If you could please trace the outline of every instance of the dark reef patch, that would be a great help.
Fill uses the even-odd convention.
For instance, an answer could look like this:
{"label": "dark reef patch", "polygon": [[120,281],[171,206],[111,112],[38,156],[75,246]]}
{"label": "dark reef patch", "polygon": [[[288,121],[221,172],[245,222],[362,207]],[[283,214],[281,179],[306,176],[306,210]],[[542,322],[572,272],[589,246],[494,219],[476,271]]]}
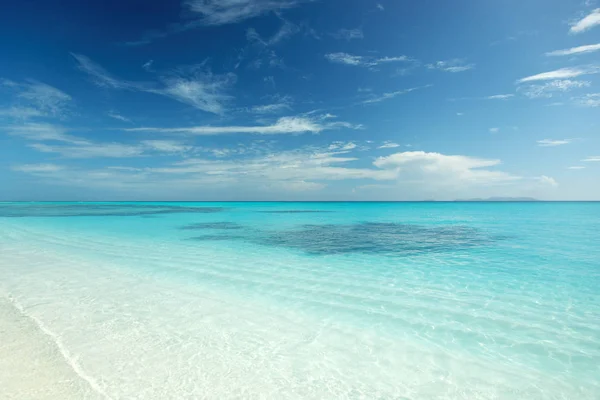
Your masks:
{"label": "dark reef patch", "polygon": [[[210,241],[215,240],[240,240],[257,245],[295,249],[313,255],[329,255],[357,253],[400,257],[430,253],[452,252],[490,245],[509,238],[500,236],[492,236],[477,228],[462,225],[440,226],[417,225],[393,223],[364,222],[353,224],[306,224],[294,229],[275,231],[245,229],[234,235],[226,234],[206,235],[190,238],[190,240]],[[199,224],[203,227],[210,224]]]}
{"label": "dark reef patch", "polygon": [[342,225],[327,224],[323,225],[303,225],[298,229],[269,233],[255,238],[256,242],[263,245],[292,248],[316,255],[328,255],[350,253],[380,254],[394,256],[403,256],[434,252],[441,252],[461,250],[490,244],[500,239],[489,236],[476,228],[465,226],[430,226],[388,223],[365,222],[356,224]]}

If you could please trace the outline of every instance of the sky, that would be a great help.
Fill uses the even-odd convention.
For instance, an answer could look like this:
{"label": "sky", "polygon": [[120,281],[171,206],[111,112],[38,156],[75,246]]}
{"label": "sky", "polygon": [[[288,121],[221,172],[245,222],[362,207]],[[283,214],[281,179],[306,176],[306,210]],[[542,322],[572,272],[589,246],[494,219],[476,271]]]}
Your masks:
{"label": "sky", "polygon": [[493,197],[532,197],[545,200],[600,200],[600,0],[451,0],[109,0],[93,2],[32,0],[9,3],[0,15],[0,200],[446,200]]}

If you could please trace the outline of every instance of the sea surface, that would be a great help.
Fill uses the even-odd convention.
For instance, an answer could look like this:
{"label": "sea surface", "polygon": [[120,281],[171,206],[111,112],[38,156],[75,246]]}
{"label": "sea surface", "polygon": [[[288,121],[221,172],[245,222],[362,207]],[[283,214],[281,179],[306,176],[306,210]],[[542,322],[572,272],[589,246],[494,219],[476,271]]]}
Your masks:
{"label": "sea surface", "polygon": [[600,399],[600,203],[423,203],[0,203],[0,391],[13,398],[109,399],[569,399]]}

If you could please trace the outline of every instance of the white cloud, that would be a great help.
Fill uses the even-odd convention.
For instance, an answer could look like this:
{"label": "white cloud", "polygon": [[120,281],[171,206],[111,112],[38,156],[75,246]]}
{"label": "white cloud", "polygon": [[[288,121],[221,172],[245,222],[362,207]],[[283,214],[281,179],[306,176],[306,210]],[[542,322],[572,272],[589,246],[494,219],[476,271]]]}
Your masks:
{"label": "white cloud", "polygon": [[[214,26],[238,23],[250,19],[266,14],[273,13],[281,18],[281,13],[285,10],[298,6],[302,3],[311,1],[313,0],[184,0],[183,3],[185,10],[186,21],[171,24],[164,31],[148,31],[139,39],[122,43],[127,46],[136,46],[149,44],[156,39],[163,38],[169,35],[183,32],[207,26]],[[314,30],[309,30],[310,34],[314,34]]]}
{"label": "white cloud", "polygon": [[160,82],[137,82],[120,80],[112,76],[104,69],[83,55],[72,54],[79,64],[79,68],[91,76],[96,84],[100,86],[116,89],[147,92],[165,96],[207,112],[222,115],[225,110],[224,104],[232,98],[225,92],[236,82],[236,76],[231,73],[222,75],[212,74],[202,65],[198,65],[179,69],[169,76],[163,76]]}
{"label": "white cloud", "polygon": [[538,146],[543,147],[552,147],[569,144],[572,142],[572,139],[553,140],[551,139],[544,139],[542,140],[538,140],[537,142]]}
{"label": "white cloud", "polygon": [[8,108],[0,109],[0,116],[4,116],[20,120],[24,120],[35,117],[43,117],[47,115],[38,109],[30,107],[18,107],[14,106]]}
{"label": "white cloud", "polygon": [[416,61],[407,56],[403,55],[402,56],[390,57],[384,57],[375,59],[374,62],[377,64],[387,63],[400,62],[412,62]]}
{"label": "white cloud", "polygon": [[383,142],[385,143],[378,147],[378,149],[396,148],[401,146],[399,144],[392,142]]}
{"label": "white cloud", "polygon": [[358,146],[358,145],[353,142],[348,142],[336,141],[338,142],[334,142],[326,149],[331,150],[335,150],[335,154],[339,154],[353,150],[359,147]]}
{"label": "white cloud", "polygon": [[581,81],[565,79],[561,80],[555,80],[537,85],[520,86],[517,90],[528,98],[551,98],[556,93],[562,93],[570,91],[574,89],[588,87],[592,84],[588,81]]}
{"label": "white cloud", "polygon": [[[37,123],[28,123],[4,127],[8,134],[21,137],[26,140],[33,142],[28,146],[38,151],[45,153],[55,153],[67,158],[117,158],[136,157],[151,153],[180,153],[191,150],[193,148],[179,141],[169,140],[143,140],[139,142],[127,143],[115,143],[97,142],[71,135],[67,133],[67,129],[57,125]],[[47,142],[55,142],[50,144]]]}
{"label": "white cloud", "polygon": [[[318,191],[335,182],[349,180],[383,182],[387,193],[413,193],[418,197],[424,193],[435,194],[439,198],[447,198],[463,193],[481,193],[482,188],[506,187],[525,180],[520,177],[506,172],[495,170],[500,164],[500,160],[418,151],[397,153],[376,159],[370,166],[362,167],[355,165],[361,160],[347,154],[359,148],[354,142],[334,142],[329,146],[318,148],[308,146],[293,150],[280,151],[258,147],[259,153],[240,153],[235,149],[219,149],[235,156],[226,159],[188,158],[158,166],[153,162],[151,167],[134,167],[114,165],[91,169],[77,168],[16,166],[15,169],[48,179],[53,182],[77,186],[121,189],[129,194],[150,189],[155,194],[166,194],[181,197],[180,193],[206,193],[223,189],[229,194],[233,188],[246,194],[277,193],[281,196],[288,192]],[[553,179],[546,177],[534,177],[541,182],[552,185]]]}
{"label": "white cloud", "polygon": [[362,104],[370,104],[377,103],[394,98],[400,95],[406,94],[416,90],[424,88],[431,87],[431,85],[425,85],[427,86],[411,88],[393,92],[384,93],[380,95],[376,95],[374,94],[369,98],[363,101],[362,100]]}
{"label": "white cloud", "polygon": [[198,71],[193,73],[193,76],[181,76],[166,78],[164,79],[165,87],[157,90],[149,90],[154,93],[161,94],[192,106],[198,109],[216,114],[223,114],[225,110],[224,105],[232,97],[223,93],[235,82],[236,78],[234,74],[218,75]]}
{"label": "white cloud", "polygon": [[132,122],[130,119],[125,117],[114,111],[110,111],[107,115],[112,118],[123,122]]}
{"label": "white cloud", "polygon": [[191,12],[201,14],[201,19],[197,20],[197,24],[204,25],[220,25],[236,23],[268,13],[280,11],[294,7],[305,0],[188,0],[184,3]]}
{"label": "white cloud", "polygon": [[0,113],[6,116],[10,116],[20,119],[25,119],[33,117],[57,117],[61,118],[66,116],[68,107],[72,99],[71,96],[52,86],[33,80],[28,80],[23,83],[19,83],[7,80],[1,80],[0,84],[15,92],[16,100],[25,103],[7,109],[1,110]]}
{"label": "white cloud", "polygon": [[64,167],[54,164],[25,164],[23,165],[16,165],[11,167],[12,170],[22,172],[31,173],[35,174],[36,173],[50,173],[60,171],[64,169]]}
{"label": "white cloud", "polygon": [[300,28],[296,25],[282,18],[283,23],[279,30],[270,38],[264,38],[253,28],[249,28],[246,33],[248,41],[264,46],[271,46],[275,45],[279,43],[285,39],[299,32]]}
{"label": "white cloud", "polygon": [[284,134],[319,133],[322,131],[340,128],[361,129],[361,125],[355,125],[345,122],[330,122],[324,123],[320,120],[303,117],[281,117],[274,124],[258,126],[202,126],[178,128],[163,128],[151,127],[133,128],[125,129],[125,131],[138,132],[180,133],[194,135],[217,135],[238,134],[242,133],[249,134],[267,135]]}
{"label": "white cloud", "polygon": [[49,145],[38,143],[34,143],[29,146],[39,152],[48,153],[56,153],[66,158],[122,158],[137,157],[142,155],[144,151],[142,147],[135,145],[131,145],[119,143],[92,143],[77,145]]}
{"label": "white cloud", "polygon": [[288,96],[272,96],[275,102],[268,104],[254,106],[246,109],[249,112],[255,114],[273,114],[288,110],[291,110],[292,97]]}
{"label": "white cloud", "polygon": [[67,130],[64,128],[56,125],[45,123],[25,123],[27,124],[9,126],[5,128],[8,134],[15,136],[19,136],[27,140],[38,141],[52,141],[63,142],[73,144],[88,144],[88,141],[66,134]]}
{"label": "white cloud", "polygon": [[362,39],[364,38],[364,34],[361,28],[357,28],[353,29],[341,29],[331,35],[335,38],[347,40],[349,41],[355,39]]}
{"label": "white cloud", "polygon": [[572,24],[570,29],[570,33],[575,34],[583,32],[588,30],[600,24],[600,8],[597,8],[589,14],[583,18],[577,21]]}
{"label": "white cloud", "polygon": [[600,49],[600,44],[595,44],[591,45],[587,45],[575,47],[568,49],[558,50],[545,53],[548,56],[566,56],[571,55],[584,54],[599,51]]}
{"label": "white cloud", "polygon": [[554,187],[558,186],[558,184],[554,178],[543,175],[535,179],[544,184]]}
{"label": "white cloud", "polygon": [[248,110],[252,113],[259,114],[272,114],[291,109],[290,105],[287,103],[281,102],[283,103],[276,103],[257,106],[253,106]]}
{"label": "white cloud", "polygon": [[115,78],[99,65],[94,62],[86,56],[80,54],[70,53],[78,63],[78,68],[92,77],[94,83],[102,87],[107,87],[117,89],[144,90],[145,84],[140,83],[123,81]]}
{"label": "white cloud", "polygon": [[440,153],[417,151],[392,154],[385,157],[380,157],[373,163],[376,167],[397,171],[397,179],[411,181],[426,181],[444,186],[450,186],[458,184],[496,184],[516,181],[522,178],[503,172],[484,169],[500,165],[500,160],[492,159],[483,159],[459,155],[445,155]]}
{"label": "white cloud", "polygon": [[425,66],[429,69],[435,69],[439,70],[453,73],[462,72],[475,68],[475,64],[467,64],[464,60],[460,59],[451,59],[453,60],[442,61],[438,61],[434,63],[428,64]]}
{"label": "white cloud", "polygon": [[514,97],[514,94],[500,94],[496,95],[492,95],[485,98],[485,99],[494,100],[505,100]]}
{"label": "white cloud", "polygon": [[493,128],[489,128],[489,132],[492,133],[498,133],[500,130],[500,128],[496,127],[491,127]]}
{"label": "white cloud", "polygon": [[456,115],[458,116],[462,116],[465,114],[461,112],[457,112]]}
{"label": "white cloud", "polygon": [[577,105],[585,107],[600,107],[600,93],[591,93],[580,97],[577,97],[573,99]]}
{"label": "white cloud", "polygon": [[75,144],[61,145],[49,145],[41,143],[33,143],[28,146],[40,152],[47,153],[55,153],[60,155],[65,158],[77,159],[98,158],[130,158],[159,153],[159,155],[164,154],[183,153],[191,150],[194,148],[179,141],[167,140],[144,140],[130,144],[111,142],[113,143],[82,141]]}
{"label": "white cloud", "polygon": [[342,52],[338,52],[336,53],[330,53],[325,55],[325,58],[331,62],[355,66],[368,67],[373,67],[382,64],[400,62],[417,62],[406,55],[390,57],[387,56],[383,57],[369,57],[354,55]]}
{"label": "white cloud", "polygon": [[153,72],[152,66],[154,62],[154,60],[150,60],[148,61],[142,65],[142,68],[145,70],[149,72]]}
{"label": "white cloud", "polygon": [[335,63],[340,63],[350,65],[354,65],[358,66],[363,64],[363,57],[349,54],[347,53],[339,52],[337,53],[331,53],[324,55],[328,60]]}
{"label": "white cloud", "polygon": [[581,66],[579,67],[570,67],[542,73],[530,76],[523,78],[518,81],[520,83],[535,81],[546,80],[552,80],[574,78],[579,76],[600,73],[600,68],[597,66]]}
{"label": "white cloud", "polygon": [[568,167],[568,169],[573,170],[578,170],[585,169],[585,167],[583,166],[572,166]]}
{"label": "white cloud", "polygon": [[185,144],[181,142],[172,140],[144,140],[140,143],[146,147],[160,152],[169,153],[182,153],[191,150],[193,147]]}
{"label": "white cloud", "polygon": [[375,6],[381,11],[384,11],[385,10],[383,5],[379,3]]}
{"label": "white cloud", "polygon": [[53,116],[60,116],[64,111],[66,104],[72,100],[71,96],[49,85],[40,82],[30,81],[29,83],[21,85],[22,90],[18,95],[18,97],[26,100],[33,105],[39,110]]}
{"label": "white cloud", "polygon": [[583,162],[600,162],[600,156],[590,156],[585,159],[581,160]]}

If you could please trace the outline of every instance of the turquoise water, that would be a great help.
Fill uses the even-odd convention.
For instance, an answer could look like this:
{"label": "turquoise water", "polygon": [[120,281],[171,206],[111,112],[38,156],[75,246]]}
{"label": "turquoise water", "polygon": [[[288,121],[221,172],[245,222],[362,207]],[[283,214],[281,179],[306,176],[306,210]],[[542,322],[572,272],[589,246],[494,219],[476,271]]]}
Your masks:
{"label": "turquoise water", "polygon": [[61,354],[98,397],[116,399],[270,398],[389,399],[600,399],[600,203],[0,203],[0,295],[37,323],[60,346]]}

